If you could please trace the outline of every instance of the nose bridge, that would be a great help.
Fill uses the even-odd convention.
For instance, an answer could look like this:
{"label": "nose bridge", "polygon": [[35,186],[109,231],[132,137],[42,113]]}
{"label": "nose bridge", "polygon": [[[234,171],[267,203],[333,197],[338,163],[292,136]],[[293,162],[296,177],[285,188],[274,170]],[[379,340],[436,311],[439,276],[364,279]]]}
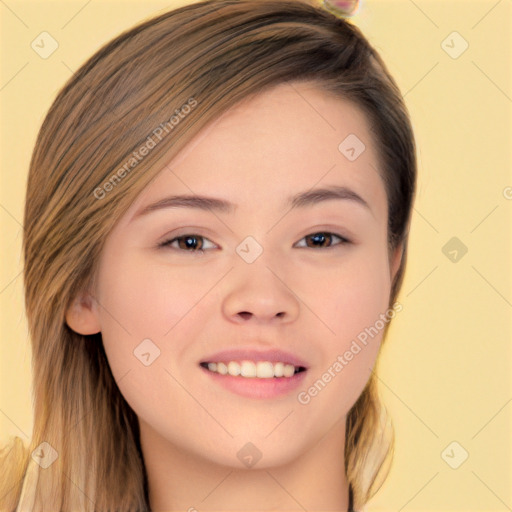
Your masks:
{"label": "nose bridge", "polygon": [[297,297],[287,282],[285,269],[286,265],[279,261],[279,256],[276,252],[265,248],[252,237],[247,237],[236,249],[237,254],[234,260],[234,267],[228,279],[227,291],[223,298],[223,313],[231,320],[270,321],[277,317],[281,321],[291,321],[296,318],[299,312],[299,303]]}

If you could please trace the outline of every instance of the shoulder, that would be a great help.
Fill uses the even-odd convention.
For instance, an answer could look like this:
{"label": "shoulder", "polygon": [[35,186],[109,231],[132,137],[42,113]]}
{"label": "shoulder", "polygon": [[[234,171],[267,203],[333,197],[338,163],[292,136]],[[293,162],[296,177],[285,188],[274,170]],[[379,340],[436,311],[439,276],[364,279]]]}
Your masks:
{"label": "shoulder", "polygon": [[30,451],[19,437],[15,437],[6,444],[1,446],[0,453],[0,473],[2,477],[0,480],[0,510],[12,512],[27,512],[32,510],[32,505],[36,487],[39,467],[30,455]]}

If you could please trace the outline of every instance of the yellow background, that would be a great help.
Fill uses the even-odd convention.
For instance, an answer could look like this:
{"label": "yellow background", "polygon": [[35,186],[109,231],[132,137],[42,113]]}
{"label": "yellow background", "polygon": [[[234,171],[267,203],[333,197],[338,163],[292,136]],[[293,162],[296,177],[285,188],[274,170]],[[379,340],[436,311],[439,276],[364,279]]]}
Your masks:
{"label": "yellow background", "polygon": [[[353,20],[380,52],[402,90],[412,118],[418,146],[419,180],[410,238],[408,269],[399,299],[404,309],[393,321],[380,363],[381,390],[396,427],[396,452],[391,474],[366,511],[399,511],[512,510],[511,430],[512,400],[511,371],[511,212],[512,206],[511,131],[511,45],[512,1],[398,0],[365,0]],[[182,1],[95,1],[27,2],[8,0],[0,3],[1,36],[0,123],[1,172],[0,215],[1,242],[0,295],[0,444],[15,434],[28,441],[32,426],[30,347],[23,310],[21,250],[24,191],[30,155],[40,125],[59,88],[82,63],[104,43],[142,19],[186,3]],[[45,30],[60,44],[56,52],[44,60],[31,47],[31,42]],[[443,248],[454,236],[468,251],[454,263]],[[463,42],[458,36],[446,38],[455,31],[470,45],[458,58],[452,58],[442,47],[443,41],[457,50]],[[463,448],[470,456],[458,469],[452,469],[444,460],[457,461]],[[463,447],[443,452],[453,440]]]}

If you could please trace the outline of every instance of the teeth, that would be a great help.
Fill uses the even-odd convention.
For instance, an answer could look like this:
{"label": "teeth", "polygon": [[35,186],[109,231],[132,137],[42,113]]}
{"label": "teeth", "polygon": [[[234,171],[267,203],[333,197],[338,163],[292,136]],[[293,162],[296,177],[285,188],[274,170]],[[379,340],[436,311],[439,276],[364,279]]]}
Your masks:
{"label": "teeth", "polygon": [[292,365],[284,365],[283,374],[284,377],[290,377],[294,375],[295,371],[295,367]]}
{"label": "teeth", "polygon": [[232,376],[236,376],[240,375],[241,369],[241,368],[239,363],[234,361],[230,361],[227,366],[228,374]]}
{"label": "teeth", "polygon": [[[258,369],[257,366],[252,363],[248,361],[243,361],[240,366],[240,374],[244,377],[250,377],[250,378],[258,376]],[[268,375],[264,375],[262,374],[258,377],[268,377]],[[272,374],[270,377],[273,377],[273,371]]]}
{"label": "teeth", "polygon": [[283,377],[284,375],[284,363],[280,362],[273,364],[274,376],[277,377]]}
{"label": "teeth", "polygon": [[[257,362],[255,376],[259,378],[273,378],[275,375],[273,364],[269,362]],[[291,365],[292,371],[291,375],[295,374],[295,368]],[[254,363],[248,363],[253,367],[254,367]]]}
{"label": "teeth", "polygon": [[241,376],[247,378],[263,378],[286,377],[292,377],[296,372],[295,366],[290,364],[286,364],[282,362],[272,363],[267,361],[263,362],[261,361],[257,363],[245,360],[240,362],[234,361],[230,361],[226,363],[220,362],[211,362],[207,364],[207,368],[211,371],[224,375],[228,374],[232,376]]}

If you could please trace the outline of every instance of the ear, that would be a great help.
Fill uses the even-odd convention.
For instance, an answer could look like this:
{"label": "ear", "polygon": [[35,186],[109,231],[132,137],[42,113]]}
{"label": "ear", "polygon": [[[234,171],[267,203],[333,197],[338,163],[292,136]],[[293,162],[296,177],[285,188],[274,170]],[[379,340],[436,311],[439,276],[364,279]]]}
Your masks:
{"label": "ear", "polygon": [[101,328],[96,301],[92,297],[89,292],[80,292],[78,295],[72,302],[66,311],[65,317],[66,323],[71,329],[79,334],[86,335],[96,334],[100,332]]}
{"label": "ear", "polygon": [[391,270],[391,282],[394,282],[395,277],[397,273],[401,263],[403,254],[403,247],[404,249],[403,243],[400,243],[394,250],[390,264]]}

